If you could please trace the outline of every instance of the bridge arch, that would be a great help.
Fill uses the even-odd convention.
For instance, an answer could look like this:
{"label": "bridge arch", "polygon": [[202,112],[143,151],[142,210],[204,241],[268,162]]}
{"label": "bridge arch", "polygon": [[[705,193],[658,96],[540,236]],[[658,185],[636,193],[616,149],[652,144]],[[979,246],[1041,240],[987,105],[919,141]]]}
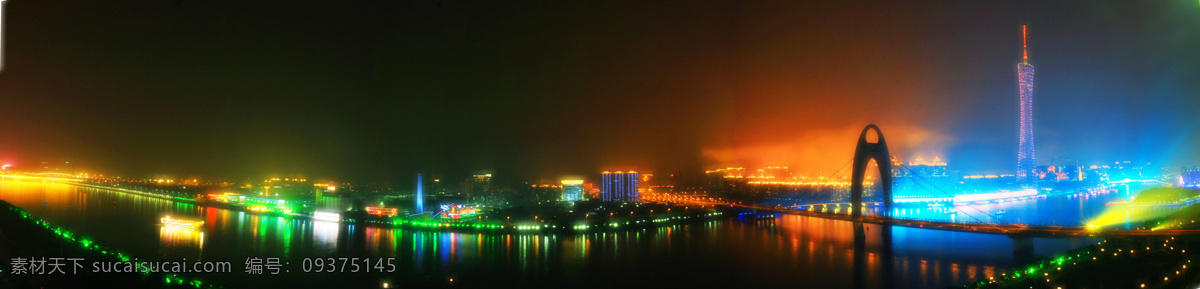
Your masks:
{"label": "bridge arch", "polygon": [[[853,161],[850,198],[852,206],[852,219],[861,221],[862,213],[865,209],[863,205],[863,183],[867,166],[872,158],[876,162],[879,172],[882,188],[884,209],[885,215],[890,214],[893,206],[892,187],[892,165],[885,139],[880,129],[874,124],[870,124],[864,128],[859,137],[857,144]],[[877,140],[876,144],[867,141],[868,133],[873,130]]]}

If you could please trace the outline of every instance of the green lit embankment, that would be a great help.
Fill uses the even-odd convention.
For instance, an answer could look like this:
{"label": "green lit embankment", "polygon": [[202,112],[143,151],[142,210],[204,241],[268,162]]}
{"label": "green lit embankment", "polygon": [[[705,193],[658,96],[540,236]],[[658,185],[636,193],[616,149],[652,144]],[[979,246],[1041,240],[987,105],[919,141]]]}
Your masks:
{"label": "green lit embankment", "polygon": [[986,277],[960,287],[962,288],[1182,288],[1193,285],[1199,279],[1200,275],[1192,266],[1192,259],[1199,260],[1195,243],[1200,239],[1179,237],[1148,237],[1146,238],[1123,238],[1111,239],[1083,248],[1070,251],[1054,258],[1043,258],[996,276]]}
{"label": "green lit embankment", "polygon": [[[347,217],[337,221],[343,223],[349,223],[384,228],[405,228],[425,230],[478,232],[515,233],[588,233],[640,229],[689,223],[711,221],[722,218],[732,218],[736,217],[762,219],[774,219],[774,214],[740,212],[736,211],[714,211],[701,214],[691,214],[653,218],[644,218],[604,222],[581,222],[574,220],[545,224],[509,224],[493,222],[481,222],[398,217],[378,217],[361,214],[356,217]],[[207,207],[224,209],[257,214],[272,215],[320,221],[309,214],[279,214],[256,212],[240,206],[214,206],[189,198],[165,194],[160,194],[123,188],[103,186],[76,182],[58,181],[65,184],[122,193],[126,193],[172,201],[203,205]]]}
{"label": "green lit embankment", "polygon": [[[24,210],[5,201],[0,201],[0,243],[0,258],[10,262],[15,258],[82,258],[82,267],[72,268],[72,262],[65,262],[62,268],[65,272],[57,274],[13,274],[11,264],[0,275],[1,287],[22,288],[52,287],[75,288],[84,288],[93,287],[97,284],[120,284],[126,288],[221,288],[211,284],[207,284],[199,278],[184,276],[174,273],[155,273],[143,271],[136,273],[93,273],[92,262],[130,262],[137,259],[116,249],[98,244],[86,237],[33,216]],[[50,268],[44,268],[49,272]]]}

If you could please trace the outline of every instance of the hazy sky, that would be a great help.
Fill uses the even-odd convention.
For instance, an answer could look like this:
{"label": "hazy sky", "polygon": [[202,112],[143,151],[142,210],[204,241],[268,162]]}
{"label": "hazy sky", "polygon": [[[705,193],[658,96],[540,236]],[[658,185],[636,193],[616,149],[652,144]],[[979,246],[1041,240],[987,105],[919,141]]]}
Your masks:
{"label": "hazy sky", "polygon": [[789,165],[801,172],[833,170],[849,160],[858,131],[869,122],[880,125],[895,155],[941,157],[964,172],[1008,172],[1015,169],[1017,102],[1015,63],[1020,62],[1021,24],[1029,25],[1030,62],[1036,66],[1035,124],[1038,163],[1067,158],[1087,164],[1127,160],[1175,165],[1200,163],[1200,5],[1194,0],[1142,1],[941,1],[930,2],[786,1],[386,1],[354,3],[323,1],[13,1],[4,4],[4,67],[0,74],[0,160],[28,168],[42,161],[72,161],[85,168],[121,175],[242,178],[274,175],[385,181],[408,180],[414,171],[452,175],[486,171],[518,181],[572,175],[593,176],[603,169],[694,172],[725,166]]}

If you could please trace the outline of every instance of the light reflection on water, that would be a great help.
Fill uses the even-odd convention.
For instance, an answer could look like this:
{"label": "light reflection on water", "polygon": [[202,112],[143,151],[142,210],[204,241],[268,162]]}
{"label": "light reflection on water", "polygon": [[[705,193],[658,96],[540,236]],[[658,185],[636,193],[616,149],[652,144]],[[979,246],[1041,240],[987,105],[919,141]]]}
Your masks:
{"label": "light reflection on water", "polygon": [[337,242],[340,224],[331,222],[321,221],[317,221],[313,222],[308,222],[312,229],[314,244],[314,250],[320,253],[326,254],[330,254],[336,251],[337,246]]}
{"label": "light reflection on water", "polygon": [[[1074,192],[1036,199],[1006,201],[997,203],[946,206],[942,207],[931,207],[923,205],[898,205],[891,214],[896,218],[969,223],[1006,223],[1061,226],[1082,226],[1106,213],[1113,210],[1125,212],[1136,217],[1123,219],[1123,223],[1110,228],[1131,229],[1139,225],[1141,220],[1146,218],[1166,215],[1174,211],[1174,207],[1137,207],[1128,209],[1123,206],[1107,205],[1111,202],[1125,202],[1142,190],[1159,186],[1155,184],[1136,184],[1110,187],[1116,192],[1093,194]],[[881,207],[872,207],[867,210],[868,214],[880,214]],[[846,210],[835,209],[830,211],[847,214]]]}
{"label": "light reflection on water", "polygon": [[[167,226],[160,226],[159,241],[161,252],[182,251],[187,252],[189,251],[202,252],[204,244],[204,232],[189,228],[178,228]],[[167,254],[163,254],[163,257],[167,257]]]}
{"label": "light reflection on water", "polygon": [[[220,278],[222,284],[244,287],[286,284],[314,286],[375,286],[381,280],[408,280],[416,278],[453,279],[458,287],[485,287],[497,284],[542,286],[563,284],[591,287],[625,285],[704,286],[780,286],[851,287],[882,288],[890,280],[901,287],[946,287],[1003,273],[1013,266],[1012,240],[1004,236],[937,231],[867,224],[857,228],[852,222],[788,215],[769,221],[735,219],[625,231],[554,235],[457,233],[373,227],[258,215],[57,184],[0,181],[0,197],[52,222],[93,238],[98,243],[139,256],[156,256],[173,259],[230,261],[238,269],[247,257],[279,257],[291,260],[293,274],[274,276],[250,276],[239,271]],[[304,257],[396,257],[397,274],[358,273],[346,275],[303,274],[299,265]],[[1066,208],[1096,208],[1095,202],[1107,199],[1061,198],[1023,206],[1056,209],[1049,219],[1085,218],[1088,213]],[[1087,242],[1067,239],[1034,239],[1034,255],[1049,256]],[[201,228],[191,232],[165,231],[157,222],[164,214],[205,221]],[[1021,204],[999,204],[1015,215]],[[926,207],[912,214],[940,214]],[[854,284],[855,276],[866,282]]]}

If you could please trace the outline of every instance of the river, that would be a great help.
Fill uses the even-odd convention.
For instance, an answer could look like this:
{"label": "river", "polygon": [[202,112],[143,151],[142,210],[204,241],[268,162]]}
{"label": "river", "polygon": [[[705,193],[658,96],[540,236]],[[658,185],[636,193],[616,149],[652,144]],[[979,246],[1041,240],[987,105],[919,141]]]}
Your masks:
{"label": "river", "polygon": [[[897,227],[891,229],[891,238],[883,239],[880,225],[864,225],[865,239],[856,252],[855,227],[852,222],[784,214],[773,220],[728,219],[629,231],[552,234],[459,233],[393,228],[379,228],[251,214],[98,189],[44,182],[0,180],[0,197],[38,217],[143,260],[170,261],[226,261],[233,264],[233,273],[191,273],[207,282],[238,288],[269,286],[354,288],[408,288],[452,285],[461,288],[502,287],[565,287],[662,286],[741,287],[758,286],[836,288],[944,288],[1010,271],[1013,265],[1013,241],[1005,236]],[[1063,196],[983,206],[980,211],[1007,210],[1000,218],[1038,223],[1078,224],[1106,210],[1105,202],[1124,198],[1124,192],[1085,197]],[[395,258],[395,273],[305,273],[305,259],[325,257]],[[1095,240],[1079,239],[1033,239],[1035,256],[1048,257]],[[282,258],[281,274],[247,274],[244,270],[247,258]],[[168,216],[206,221],[197,231],[162,228],[159,218]],[[901,211],[902,217],[957,218],[934,209],[918,208]]]}

